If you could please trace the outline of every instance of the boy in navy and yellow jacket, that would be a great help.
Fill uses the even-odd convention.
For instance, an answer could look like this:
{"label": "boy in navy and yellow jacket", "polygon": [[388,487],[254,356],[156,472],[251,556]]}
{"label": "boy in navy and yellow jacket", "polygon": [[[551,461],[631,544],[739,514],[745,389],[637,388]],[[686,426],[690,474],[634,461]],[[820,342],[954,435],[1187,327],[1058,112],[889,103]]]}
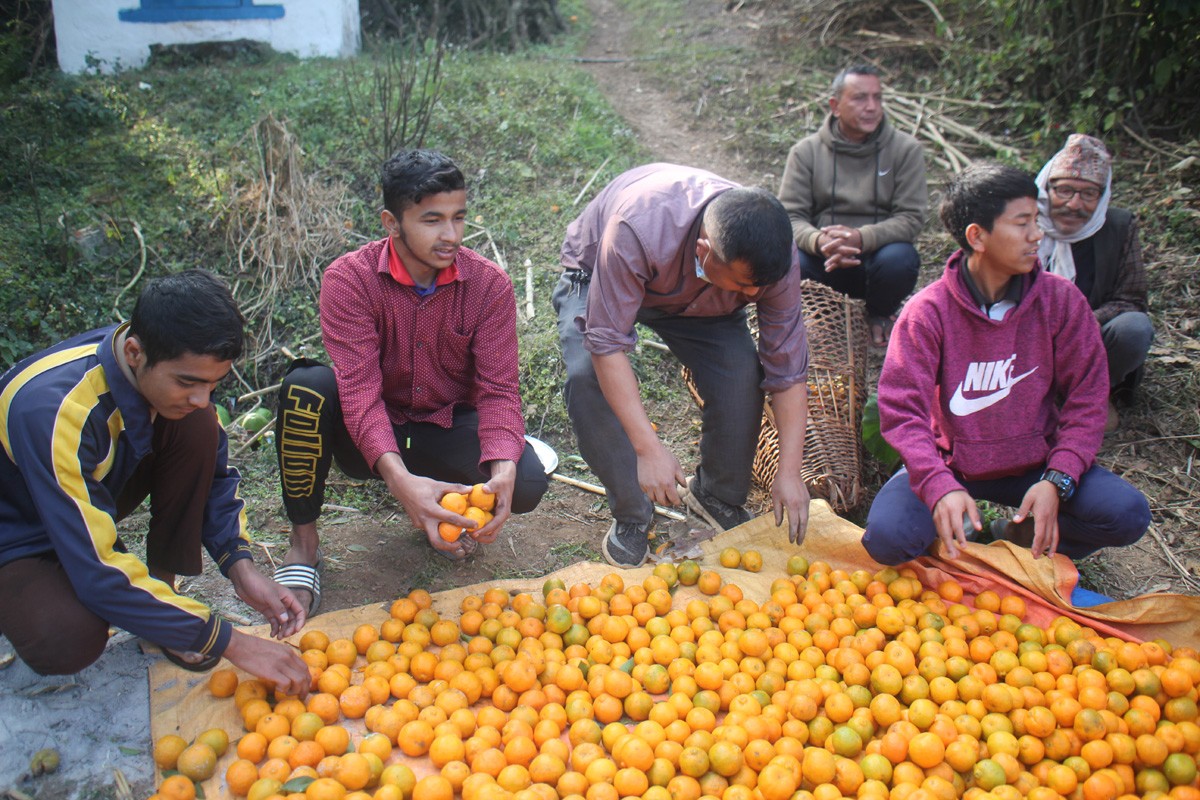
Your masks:
{"label": "boy in navy and yellow jacket", "polygon": [[905,307],[896,324],[879,381],[878,401],[883,435],[901,455],[905,467],[882,488],[871,506],[862,542],[874,560],[894,565],[919,557],[938,539],[952,559],[971,530],[981,530],[977,498],[1018,508],[1011,522],[1001,519],[992,528],[993,535],[1030,547],[1034,556],[1058,552],[1077,560],[1100,548],[1132,544],[1143,535],[1150,522],[1148,503],[1133,486],[1094,462],[1104,433],[1108,387],[1106,359],[1098,325],[1082,293],[1069,281],[1044,271],[1038,261],[1037,187],[1030,175],[995,163],[970,166],[949,185],[941,209],[942,222],[961,247],[949,259],[943,276],[918,293]]}
{"label": "boy in navy and yellow jacket", "polygon": [[[211,667],[221,657],[294,693],[308,689],[308,668],[289,647],[240,633],[201,603],[174,593],[176,574],[200,574],[202,544],[245,601],[263,613],[279,638],[299,630],[306,616],[291,594],[255,570],[245,536],[243,504],[238,495],[239,474],[226,463],[227,440],[208,401],[210,393],[229,371],[242,346],[242,319],[227,288],[207,272],[193,270],[152,281],[140,296],[130,322],[82,334],[19,362],[0,377],[0,628],[29,667],[42,674],[74,673],[96,660],[105,647],[109,625],[118,626],[160,645],[168,658],[190,669]],[[124,550],[115,526],[148,496],[151,500],[146,563]]]}

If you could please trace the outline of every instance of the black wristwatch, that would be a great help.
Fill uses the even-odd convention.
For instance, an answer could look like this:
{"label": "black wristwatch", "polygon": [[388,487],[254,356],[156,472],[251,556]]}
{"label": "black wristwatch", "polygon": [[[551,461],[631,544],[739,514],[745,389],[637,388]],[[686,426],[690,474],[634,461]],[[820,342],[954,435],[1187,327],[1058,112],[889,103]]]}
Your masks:
{"label": "black wristwatch", "polygon": [[1054,469],[1046,469],[1041,476],[1041,480],[1047,481],[1053,484],[1056,488],[1061,502],[1070,500],[1074,493],[1076,488],[1076,482],[1071,476]]}

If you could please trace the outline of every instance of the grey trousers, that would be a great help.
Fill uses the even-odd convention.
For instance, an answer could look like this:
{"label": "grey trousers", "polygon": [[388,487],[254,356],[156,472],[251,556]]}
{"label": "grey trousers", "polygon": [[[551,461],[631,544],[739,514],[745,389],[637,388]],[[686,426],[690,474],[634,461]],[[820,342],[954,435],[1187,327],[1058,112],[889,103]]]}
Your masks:
{"label": "grey trousers", "polygon": [[1154,337],[1153,329],[1148,314],[1136,311],[1127,311],[1119,314],[1101,327],[1102,338],[1107,354],[1110,384],[1110,389],[1118,387],[1133,373],[1141,367],[1145,360]]}
{"label": "grey trousers", "polygon": [[[706,492],[729,504],[743,505],[749,491],[764,398],[760,386],[763,376],[755,342],[749,331],[744,310],[722,317],[684,317],[642,308],[636,319],[659,335],[674,355],[691,370],[703,403],[699,474]],[[618,523],[649,524],[654,506],[639,486],[636,454],[626,433],[603,395],[593,366],[591,354],[585,349],[582,322],[586,313],[589,285],[585,274],[569,269],[556,286],[552,299],[558,318],[560,341],[567,370],[564,398],[579,445],[580,453],[606,489],[611,512]]]}

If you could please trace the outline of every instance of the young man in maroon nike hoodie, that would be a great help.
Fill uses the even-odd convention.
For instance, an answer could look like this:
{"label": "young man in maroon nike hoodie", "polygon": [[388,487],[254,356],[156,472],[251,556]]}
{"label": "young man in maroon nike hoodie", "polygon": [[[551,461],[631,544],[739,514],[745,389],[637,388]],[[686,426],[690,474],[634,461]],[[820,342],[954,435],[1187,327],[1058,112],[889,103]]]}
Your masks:
{"label": "young man in maroon nike hoodie", "polygon": [[949,258],[943,276],[917,294],[903,309],[894,329],[880,379],[878,396],[883,435],[900,453],[905,466],[882,488],[871,507],[862,543],[876,561],[894,565],[919,557],[938,539],[949,557],[956,558],[970,531],[982,530],[977,498],[1019,508],[1012,521],[995,526],[994,534],[1031,547],[1034,557],[1058,552],[1077,560],[1101,548],[1133,544],[1143,535],[1151,520],[1147,501],[1133,486],[1094,462],[1104,432],[1108,383],[1105,354],[1099,329],[1083,295],[1071,282],[1043,271],[1038,261],[1037,186],[1029,174],[995,163],[970,166],[948,186],[940,211],[942,222],[961,247]]}

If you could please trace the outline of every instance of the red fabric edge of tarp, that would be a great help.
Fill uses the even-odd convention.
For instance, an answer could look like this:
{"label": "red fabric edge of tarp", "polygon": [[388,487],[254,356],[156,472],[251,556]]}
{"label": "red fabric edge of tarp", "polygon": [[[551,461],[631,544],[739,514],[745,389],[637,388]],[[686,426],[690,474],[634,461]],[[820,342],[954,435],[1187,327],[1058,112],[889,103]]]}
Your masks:
{"label": "red fabric edge of tarp", "polygon": [[935,588],[943,581],[953,579],[963,587],[965,601],[973,602],[977,595],[988,590],[997,591],[1002,597],[1006,594],[1017,595],[1023,598],[1026,604],[1025,620],[1046,629],[1057,617],[1065,616],[1094,629],[1101,634],[1138,642],[1144,641],[1132,633],[1091,617],[1084,610],[1068,605],[1057,605],[1041,595],[999,573],[990,570],[974,572],[956,567],[953,563],[931,556],[925,556],[909,564],[917,573],[919,579],[928,587]]}
{"label": "red fabric edge of tarp", "polygon": [[1034,559],[1028,549],[1003,541],[985,545],[968,543],[958,559],[947,559],[939,541],[933,554],[908,563],[925,585],[935,588],[942,581],[952,577],[963,586],[965,598],[972,599],[986,589],[1018,594],[1026,600],[1028,620],[1045,627],[1057,616],[1066,616],[1105,635],[1138,642],[1161,638],[1173,645],[1200,648],[1200,597],[1165,593],[1142,595],[1128,600],[1111,602],[1084,608],[1073,606],[1068,599],[1078,583],[1079,573],[1071,559],[1058,554],[1047,558]]}

